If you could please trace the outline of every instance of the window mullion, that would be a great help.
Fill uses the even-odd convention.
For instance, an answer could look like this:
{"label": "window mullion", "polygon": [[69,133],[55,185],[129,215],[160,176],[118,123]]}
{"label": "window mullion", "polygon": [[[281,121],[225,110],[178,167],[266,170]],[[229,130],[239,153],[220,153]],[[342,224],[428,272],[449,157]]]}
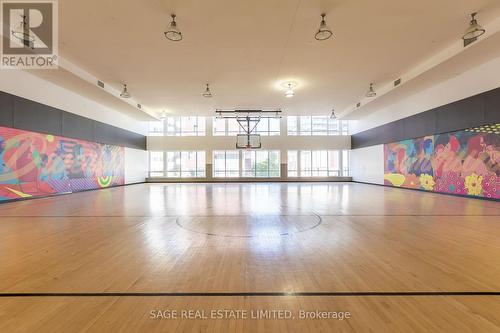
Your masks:
{"label": "window mullion", "polygon": [[167,173],[167,151],[163,151],[163,177],[166,177]]}
{"label": "window mullion", "polygon": [[227,150],[224,150],[224,165],[225,163],[224,171],[224,175],[226,179],[227,177]]}
{"label": "window mullion", "polygon": [[241,178],[243,177],[243,162],[242,164],[243,155],[242,150],[237,151],[240,153],[238,154],[239,160],[239,169],[238,173],[240,179]]}
{"label": "window mullion", "polygon": [[339,150],[337,154],[340,156],[338,156],[339,158],[338,164],[339,166],[339,174],[337,175],[342,176],[343,174],[343,150]]}

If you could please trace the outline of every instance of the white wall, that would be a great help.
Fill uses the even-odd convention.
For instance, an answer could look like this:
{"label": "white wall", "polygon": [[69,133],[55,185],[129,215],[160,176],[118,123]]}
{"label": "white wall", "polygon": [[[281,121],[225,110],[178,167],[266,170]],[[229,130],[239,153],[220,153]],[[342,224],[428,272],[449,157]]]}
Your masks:
{"label": "white wall", "polygon": [[[425,111],[490,90],[500,87],[500,57],[473,68],[453,78],[430,87],[373,113],[357,122],[353,131],[355,133],[375,127]],[[381,184],[383,184],[383,145],[374,146],[351,150],[350,168],[353,180]]]}
{"label": "white wall", "polygon": [[[138,121],[118,111],[102,105],[96,102],[26,72],[19,70],[0,70],[0,90],[15,95],[60,109],[69,112],[141,134],[147,134],[147,122]],[[129,148],[125,148],[125,183],[143,182],[147,176],[148,166],[148,156],[147,152]]]}
{"label": "white wall", "polygon": [[149,168],[148,165],[148,152],[146,151],[129,148],[125,147],[125,183],[128,184],[142,182],[144,182],[148,175]]}
{"label": "white wall", "polygon": [[384,184],[384,163],[383,159],[384,153],[383,145],[377,145],[373,146],[352,150],[350,158],[350,174],[354,181],[366,182],[371,183],[380,184]]}
{"label": "white wall", "polygon": [[102,105],[98,103],[29,73],[21,70],[0,70],[0,90],[5,92],[31,100],[72,113],[121,128],[141,134],[147,134],[147,122],[138,121],[118,111]]}
{"label": "white wall", "polygon": [[439,83],[386,107],[379,110],[355,122],[351,132],[356,133],[416,114],[472,96],[500,87],[500,57],[499,57],[462,73],[448,80]]}

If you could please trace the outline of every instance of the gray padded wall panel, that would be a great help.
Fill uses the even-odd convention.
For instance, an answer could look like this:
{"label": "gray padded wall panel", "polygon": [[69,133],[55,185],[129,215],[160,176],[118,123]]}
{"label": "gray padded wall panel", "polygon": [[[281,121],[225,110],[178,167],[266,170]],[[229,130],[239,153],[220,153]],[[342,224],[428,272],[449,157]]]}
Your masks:
{"label": "gray padded wall panel", "polygon": [[493,90],[452,103],[402,119],[377,127],[361,132],[351,136],[351,145],[353,149],[380,144],[393,142],[430,135],[450,132],[492,123],[500,123],[500,87]]}
{"label": "gray padded wall panel", "polygon": [[0,126],[8,127],[36,132],[45,133],[72,138],[139,149],[146,150],[146,137],[142,135],[64,111],[36,102],[3,92],[0,92]]}
{"label": "gray padded wall panel", "polygon": [[485,123],[495,123],[500,122],[500,93],[495,93],[495,91],[492,91],[485,94]]}
{"label": "gray padded wall panel", "polygon": [[14,99],[14,128],[24,129],[25,130],[56,135],[61,135],[62,127],[62,111],[25,99]]}
{"label": "gray padded wall panel", "polygon": [[62,116],[62,136],[67,137],[81,139],[91,141],[95,141],[94,126],[94,122],[90,119],[81,117],[70,113],[64,112]]}
{"label": "gray padded wall panel", "polygon": [[444,133],[463,129],[484,124],[484,96],[478,95],[463,100],[452,103],[428,112],[436,113],[436,133],[430,133],[433,134]]}
{"label": "gray padded wall panel", "polygon": [[0,126],[9,127],[13,127],[13,99],[8,95],[0,92]]}
{"label": "gray padded wall panel", "polygon": [[436,133],[436,113],[425,114],[427,113],[422,113],[403,119],[404,136],[408,138],[416,138],[422,136],[422,133]]}

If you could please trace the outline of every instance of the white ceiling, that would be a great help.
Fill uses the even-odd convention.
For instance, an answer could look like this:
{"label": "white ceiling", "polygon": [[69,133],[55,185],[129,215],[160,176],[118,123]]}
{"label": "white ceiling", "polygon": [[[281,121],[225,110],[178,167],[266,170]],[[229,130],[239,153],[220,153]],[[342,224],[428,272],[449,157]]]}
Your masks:
{"label": "white ceiling", "polygon": [[[139,102],[156,112],[163,110],[176,114],[212,114],[215,109],[253,108],[257,109],[280,108],[288,114],[328,114],[333,106],[339,111],[357,102],[365,93],[369,83],[390,82],[400,74],[457,40],[467,26],[468,14],[478,10],[480,23],[492,20],[500,15],[500,0],[339,0],[335,1],[307,0],[180,0],[176,1],[98,0],[59,0],[60,55],[95,76],[119,89],[120,82],[127,82],[130,91]],[[172,42],[165,39],[163,33],[169,21],[170,12],[178,15],[177,21],[184,38],[181,42]],[[327,12],[327,22],[333,30],[334,38],[322,42],[314,41],[314,33],[318,26],[321,12]],[[287,99],[277,87],[282,80],[298,81],[295,98]],[[210,83],[214,97],[210,99],[201,96],[206,82]],[[82,93],[92,95],[87,86]],[[60,74],[59,83],[65,84]]]}

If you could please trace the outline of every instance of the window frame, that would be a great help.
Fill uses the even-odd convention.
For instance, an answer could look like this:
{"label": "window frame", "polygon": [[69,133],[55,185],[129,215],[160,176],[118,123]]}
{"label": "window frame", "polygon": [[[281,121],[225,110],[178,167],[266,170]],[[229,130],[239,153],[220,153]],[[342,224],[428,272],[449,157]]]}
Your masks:
{"label": "window frame", "polygon": [[[281,178],[281,150],[269,150],[213,150],[212,155],[212,176],[215,178],[250,178],[254,179]],[[229,151],[231,153],[238,152],[238,164],[239,166],[236,177],[236,170],[227,170],[227,157]],[[263,154],[266,154],[266,158],[267,164],[263,174],[258,170],[259,156]],[[220,154],[224,151],[224,170],[217,168],[216,155]],[[274,154],[277,159],[277,168],[271,168],[271,154]],[[245,162],[245,155],[251,155],[251,165],[248,169]]]}
{"label": "window frame", "polygon": [[[149,169],[148,173],[150,178],[159,177],[168,178],[172,179],[193,178],[206,178],[206,151],[202,150],[188,150],[184,151],[172,150],[166,151],[149,151]],[[195,176],[185,176],[185,172],[192,172],[190,171],[183,171],[183,154],[190,153],[195,153],[195,171],[194,169]],[[151,170],[151,153],[161,153],[162,159],[162,171]],[[174,167],[169,167],[169,155],[177,156],[178,160],[178,164],[174,163]],[[205,157],[202,159],[199,157],[201,156]]]}
{"label": "window frame", "polygon": [[[213,117],[212,124],[212,136],[237,136],[237,134],[245,134],[245,132],[238,123],[235,118],[223,118]],[[261,118],[259,122],[252,133],[253,134],[258,134],[262,136],[281,136],[281,118]],[[216,123],[223,121],[223,130],[217,130]],[[271,130],[277,123],[272,124],[272,122],[277,122],[278,126],[278,130]],[[259,125],[262,126],[261,124],[265,124],[266,130],[259,129]],[[239,130],[235,130],[236,127]],[[234,122],[234,124],[231,123]]]}
{"label": "window frame", "polygon": [[[345,177],[349,175],[349,166],[347,160],[347,167],[343,159],[344,154],[349,155],[349,150],[334,150],[331,149],[327,150],[287,150],[287,178],[318,178]],[[336,159],[336,163],[332,163],[332,159]],[[332,167],[335,164],[337,168]],[[296,157],[292,157],[293,154]]]}
{"label": "window frame", "polygon": [[[162,136],[175,137],[181,136],[188,137],[190,136],[195,137],[202,136],[206,136],[206,116],[169,116],[159,121],[162,125],[161,124],[162,131],[152,131],[152,123],[158,123],[158,121],[149,122],[148,127],[148,136]],[[196,119],[193,132],[183,128],[183,123],[193,118]],[[171,126],[174,129],[170,129]]]}
{"label": "window frame", "polygon": [[[334,136],[349,135],[350,121],[346,120],[333,119],[329,116],[287,116],[287,136]],[[320,124],[318,121],[322,119],[326,121],[326,130],[315,130]]]}

